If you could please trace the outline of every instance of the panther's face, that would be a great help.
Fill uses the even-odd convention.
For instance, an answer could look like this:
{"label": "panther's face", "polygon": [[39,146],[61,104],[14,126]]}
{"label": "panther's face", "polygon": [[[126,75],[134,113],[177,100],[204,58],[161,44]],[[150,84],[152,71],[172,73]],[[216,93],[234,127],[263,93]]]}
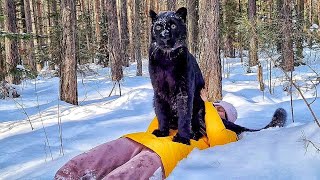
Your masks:
{"label": "panther's face", "polygon": [[152,43],[156,43],[157,46],[161,49],[168,50],[176,48],[181,46],[185,44],[186,36],[187,36],[186,23],[187,8],[182,7],[175,12],[171,11],[162,12],[158,14],[157,15],[154,11],[150,10],[150,16],[152,19],[152,25],[151,29]]}

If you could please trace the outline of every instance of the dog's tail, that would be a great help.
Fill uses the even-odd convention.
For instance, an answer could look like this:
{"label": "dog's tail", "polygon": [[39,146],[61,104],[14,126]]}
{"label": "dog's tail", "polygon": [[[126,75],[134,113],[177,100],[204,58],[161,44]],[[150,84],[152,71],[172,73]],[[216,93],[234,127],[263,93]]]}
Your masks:
{"label": "dog's tail", "polygon": [[263,129],[266,129],[270,127],[282,127],[285,125],[287,118],[287,112],[282,108],[278,108],[274,113],[271,121],[268,125],[261,129],[251,129],[244,127],[238,125],[226,120],[223,120],[223,122],[227,129],[234,131],[236,134],[240,134],[243,132],[252,132],[259,131]]}

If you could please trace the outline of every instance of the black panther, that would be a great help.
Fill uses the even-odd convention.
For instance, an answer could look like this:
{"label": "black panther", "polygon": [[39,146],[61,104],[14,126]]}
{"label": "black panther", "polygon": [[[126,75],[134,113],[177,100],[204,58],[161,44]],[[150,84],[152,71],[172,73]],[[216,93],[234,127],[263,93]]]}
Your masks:
{"label": "black panther", "polygon": [[159,122],[159,128],[152,133],[159,137],[169,136],[169,129],[179,129],[173,141],[186,144],[190,144],[190,138],[198,139],[207,133],[205,131],[204,114],[204,103],[200,96],[201,89],[204,88],[205,83],[199,67],[194,56],[188,50],[186,43],[187,32],[186,27],[187,8],[182,7],[175,12],[171,11],[164,12],[157,14],[150,9],[150,16],[152,20],[151,35],[151,43],[149,51],[149,72],[154,92],[154,104],[155,112]]}
{"label": "black panther", "polygon": [[[157,14],[150,9],[150,16],[152,20],[151,35],[151,42],[149,52],[149,72],[154,92],[154,109],[159,122],[159,128],[152,133],[158,137],[169,136],[169,129],[178,129],[178,133],[174,136],[173,141],[190,145],[190,139],[197,140],[206,134],[204,118],[205,112],[204,101],[201,99],[200,92],[205,86],[204,80],[202,74],[194,56],[188,50],[186,43],[187,30],[186,29],[186,23],[187,9],[183,7],[174,12],[170,11],[162,12]],[[275,112],[271,122],[267,126],[261,129],[278,126],[283,127],[286,121],[287,115],[285,109],[279,108]],[[248,130],[250,132],[262,130],[260,129],[251,129],[240,126],[226,120],[222,120],[226,128],[233,131],[238,134]]]}

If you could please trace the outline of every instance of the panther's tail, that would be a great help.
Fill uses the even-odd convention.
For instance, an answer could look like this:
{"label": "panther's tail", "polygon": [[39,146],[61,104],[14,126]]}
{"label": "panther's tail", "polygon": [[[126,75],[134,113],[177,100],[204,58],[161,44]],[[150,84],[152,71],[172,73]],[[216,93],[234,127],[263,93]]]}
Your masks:
{"label": "panther's tail", "polygon": [[268,125],[261,129],[251,129],[244,127],[238,125],[226,120],[223,120],[223,122],[226,128],[233,131],[237,134],[241,134],[241,133],[246,131],[250,132],[259,131],[263,129],[265,129],[271,127],[278,127],[276,126],[282,127],[285,125],[287,118],[287,112],[282,108],[278,108],[274,113],[271,121]]}
{"label": "panther's tail", "polygon": [[283,127],[285,125],[287,118],[287,112],[282,108],[278,108],[274,113],[274,114],[271,121],[267,126],[262,129],[265,129],[271,127],[277,127],[275,126]]}

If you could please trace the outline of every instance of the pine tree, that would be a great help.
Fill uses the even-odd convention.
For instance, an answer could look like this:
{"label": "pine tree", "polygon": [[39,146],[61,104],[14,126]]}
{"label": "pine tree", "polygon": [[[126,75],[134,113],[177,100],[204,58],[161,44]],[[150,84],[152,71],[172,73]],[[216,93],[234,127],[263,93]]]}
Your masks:
{"label": "pine tree", "polygon": [[204,75],[206,87],[207,88],[208,96],[209,101],[222,100],[222,80],[221,63],[219,47],[219,8],[220,10],[219,4],[219,0],[209,0],[207,1],[199,1],[199,31],[200,35],[199,42],[200,62],[200,66]]}
{"label": "pine tree", "polygon": [[248,5],[248,18],[252,27],[250,28],[252,31],[251,35],[249,38],[249,65],[250,67],[254,66],[258,64],[258,59],[257,48],[258,44],[257,37],[257,32],[255,31],[256,23],[256,0],[249,0]]}
{"label": "pine tree", "polygon": [[224,30],[224,35],[223,39],[224,43],[223,50],[224,48],[224,54],[226,57],[230,57],[234,58],[235,56],[235,47],[234,47],[236,31],[236,24],[235,20],[237,13],[236,9],[237,5],[237,4],[236,0],[223,0],[223,8],[224,10],[222,14],[223,14],[223,18]]}
{"label": "pine tree", "polygon": [[26,29],[26,33],[29,34],[31,37],[28,41],[26,52],[27,53],[26,58],[25,64],[32,70],[35,71],[36,69],[35,57],[34,50],[34,43],[33,38],[31,35],[33,33],[32,24],[31,9],[30,4],[30,0],[24,0],[24,7],[25,19]]}
{"label": "pine tree", "polygon": [[120,40],[118,23],[118,19],[116,5],[116,0],[107,0],[105,6],[106,6],[107,14],[108,28],[108,32],[109,46],[108,44],[109,49],[111,65],[111,70],[112,80],[118,82],[123,78],[122,62],[120,54],[121,53],[120,48]]}
{"label": "pine tree", "polygon": [[175,11],[176,9],[176,0],[167,0],[167,10],[170,11]]}
{"label": "pine tree", "polygon": [[70,103],[74,105],[78,105],[77,77],[77,73],[76,72],[77,68],[76,45],[76,6],[74,0],[61,0],[61,21],[63,29],[62,36],[62,62],[60,66],[60,99],[66,102]]}
{"label": "pine tree", "polygon": [[141,30],[140,32],[141,26],[141,11],[142,5],[141,7],[142,0],[135,0],[135,4],[134,17],[135,17],[134,21],[133,38],[134,44],[135,60],[137,63],[137,71],[136,75],[138,76],[142,76],[142,60],[141,53],[142,55],[141,46]]}
{"label": "pine tree", "polygon": [[19,61],[18,47],[17,43],[17,38],[15,34],[17,34],[16,10],[15,1],[13,0],[5,0],[3,1],[4,13],[4,18],[5,16],[4,23],[4,30],[8,33],[9,33],[5,38],[5,44],[6,62],[6,66],[5,64],[6,70],[6,76],[5,78],[8,83],[13,84],[18,84],[20,83],[20,79],[17,74],[17,70],[16,68]]}
{"label": "pine tree", "polygon": [[282,38],[283,43],[281,45],[281,49],[283,57],[283,67],[285,71],[293,71],[294,69],[294,54],[293,50],[292,33],[292,14],[291,5],[292,1],[290,0],[283,0],[282,8],[281,10],[281,14],[280,18],[282,23],[281,30],[280,32],[283,34],[283,40]]}
{"label": "pine tree", "polygon": [[128,67],[129,65],[129,49],[130,45],[129,36],[128,24],[127,7],[127,0],[123,0],[121,4],[119,5],[121,6],[120,11],[121,17],[120,22],[121,26],[120,30],[121,34],[121,58],[123,62],[123,65]]}
{"label": "pine tree", "polygon": [[196,56],[197,56],[198,52],[198,42],[199,30],[198,26],[199,16],[199,0],[188,0],[187,3],[187,10],[188,12],[187,16],[188,36],[188,48],[191,53]]}
{"label": "pine tree", "polygon": [[303,33],[304,15],[304,0],[297,0],[297,6],[296,10],[297,16],[297,23],[296,21],[297,26],[298,36],[296,39],[296,47],[297,51],[296,55],[297,57],[295,61],[295,65],[299,65],[303,64],[303,40],[304,42]]}

